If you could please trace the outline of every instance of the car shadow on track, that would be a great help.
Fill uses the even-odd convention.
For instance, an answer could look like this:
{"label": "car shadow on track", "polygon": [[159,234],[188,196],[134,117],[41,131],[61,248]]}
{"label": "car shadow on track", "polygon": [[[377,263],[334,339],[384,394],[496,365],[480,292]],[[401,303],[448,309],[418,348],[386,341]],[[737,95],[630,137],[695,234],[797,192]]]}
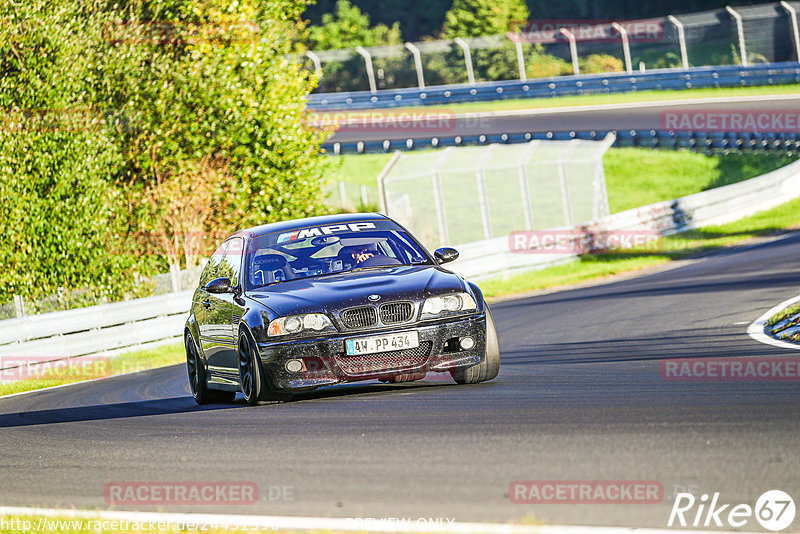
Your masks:
{"label": "car shadow on track", "polygon": [[152,400],[73,407],[69,407],[11,413],[0,414],[0,428],[29,426],[86,421],[105,420],[147,416],[239,408],[245,404],[221,404],[198,406],[190,396]]}
{"label": "car shadow on track", "polygon": [[[241,396],[231,403],[212,404],[200,406],[190,396],[141,401],[48,409],[0,414],[0,428],[7,428],[87,421],[106,420],[148,416],[188,413],[228,409],[247,408],[246,404]],[[272,404],[288,405],[308,401],[340,398],[340,397],[387,393],[442,386],[458,386],[452,383],[436,380],[394,384],[365,383],[341,385],[299,394],[287,401]]]}

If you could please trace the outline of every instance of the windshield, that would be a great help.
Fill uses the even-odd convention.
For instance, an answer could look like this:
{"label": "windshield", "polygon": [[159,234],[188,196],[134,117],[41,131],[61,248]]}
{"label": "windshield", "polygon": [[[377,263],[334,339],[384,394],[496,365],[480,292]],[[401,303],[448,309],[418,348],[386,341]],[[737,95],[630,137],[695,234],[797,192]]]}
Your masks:
{"label": "windshield", "polygon": [[268,234],[253,238],[250,242],[247,254],[247,276],[248,290],[290,280],[345,272],[357,269],[392,266],[415,265],[429,263],[429,259],[418,244],[405,232],[389,221],[364,221],[318,227],[303,228],[288,232]]}

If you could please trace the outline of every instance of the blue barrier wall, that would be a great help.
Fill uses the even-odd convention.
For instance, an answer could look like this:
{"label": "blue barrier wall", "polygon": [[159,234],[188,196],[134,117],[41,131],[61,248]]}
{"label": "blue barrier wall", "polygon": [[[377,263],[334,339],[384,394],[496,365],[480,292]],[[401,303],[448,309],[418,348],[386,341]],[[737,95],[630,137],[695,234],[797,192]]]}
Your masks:
{"label": "blue barrier wall", "polygon": [[309,106],[317,111],[390,108],[404,106],[437,106],[462,102],[486,102],[507,99],[534,98],[627,92],[647,90],[677,90],[693,88],[780,85],[800,82],[800,63],[784,63],[760,64],[747,67],[735,66],[699,67],[682,70],[675,69],[630,74],[624,73],[612,73],[537,79],[526,81],[487,82],[471,86],[467,84],[428,87],[424,90],[412,89],[381,90],[374,94],[368,91],[343,93],[325,93],[309,95]]}
{"label": "blue barrier wall", "polygon": [[[613,132],[618,135],[614,147],[636,147],[662,149],[687,149],[706,153],[762,151],[791,154],[800,152],[800,133],[774,133],[766,134],[735,132],[726,133],[718,132],[680,132],[656,130],[622,130]],[[566,140],[575,139],[602,140],[609,131],[566,131],[564,132],[553,132],[443,137],[402,141],[386,141],[339,143],[328,143],[322,147],[330,154],[392,152],[396,150],[416,150],[454,146],[483,145],[495,143],[521,143],[533,140]]]}

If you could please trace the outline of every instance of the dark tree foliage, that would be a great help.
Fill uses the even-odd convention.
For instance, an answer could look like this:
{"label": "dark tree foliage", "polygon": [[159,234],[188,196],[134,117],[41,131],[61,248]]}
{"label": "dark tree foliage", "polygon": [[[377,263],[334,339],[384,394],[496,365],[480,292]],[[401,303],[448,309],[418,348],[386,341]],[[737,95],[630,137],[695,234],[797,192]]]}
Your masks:
{"label": "dark tree foliage", "polygon": [[[631,19],[661,16],[724,8],[725,5],[750,5],[768,3],[763,0],[650,0],[646,2],[639,0],[561,0],[557,2],[550,0],[526,0],[532,19]],[[381,23],[390,26],[395,22],[399,22],[405,40],[419,40],[426,36],[437,36],[444,24],[445,15],[454,0],[353,0],[353,4],[369,15],[373,24]],[[319,24],[324,13],[329,13],[335,10],[336,0],[318,0],[316,4],[311,6],[306,10],[305,15],[314,24]]]}

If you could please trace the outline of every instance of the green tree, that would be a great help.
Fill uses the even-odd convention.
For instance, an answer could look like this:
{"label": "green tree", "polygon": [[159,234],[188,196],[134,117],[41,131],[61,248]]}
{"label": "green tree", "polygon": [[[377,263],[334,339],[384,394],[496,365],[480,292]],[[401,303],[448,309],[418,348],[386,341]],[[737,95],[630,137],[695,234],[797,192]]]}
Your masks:
{"label": "green tree", "polygon": [[32,296],[53,293],[58,286],[95,288],[115,299],[131,289],[134,273],[166,268],[166,261],[155,264],[148,253],[160,251],[156,243],[132,238],[164,229],[165,206],[146,202],[156,184],[177,180],[174,190],[192,192],[192,180],[201,175],[222,176],[225,180],[208,180],[218,188],[211,194],[231,201],[199,205],[210,213],[201,231],[228,231],[238,227],[321,213],[321,143],[324,135],[306,124],[305,100],[315,83],[290,56],[296,51],[291,41],[306,3],[301,0],[157,0],[110,5],[88,0],[34,0],[23,2],[0,1],[0,106],[7,125],[0,129],[0,302],[15,293]]}
{"label": "green tree", "polygon": [[529,17],[528,8],[524,0],[455,0],[451,8],[446,14],[442,33],[445,38],[486,36],[503,34],[516,29],[525,24]]}
{"label": "green tree", "polygon": [[369,46],[403,44],[399,23],[395,22],[391,27],[381,24],[370,26],[370,18],[356,6],[351,4],[349,0],[337,0],[335,13],[327,13],[322,16],[322,24],[309,27],[308,47],[313,50],[322,50],[348,48],[359,46]]}

